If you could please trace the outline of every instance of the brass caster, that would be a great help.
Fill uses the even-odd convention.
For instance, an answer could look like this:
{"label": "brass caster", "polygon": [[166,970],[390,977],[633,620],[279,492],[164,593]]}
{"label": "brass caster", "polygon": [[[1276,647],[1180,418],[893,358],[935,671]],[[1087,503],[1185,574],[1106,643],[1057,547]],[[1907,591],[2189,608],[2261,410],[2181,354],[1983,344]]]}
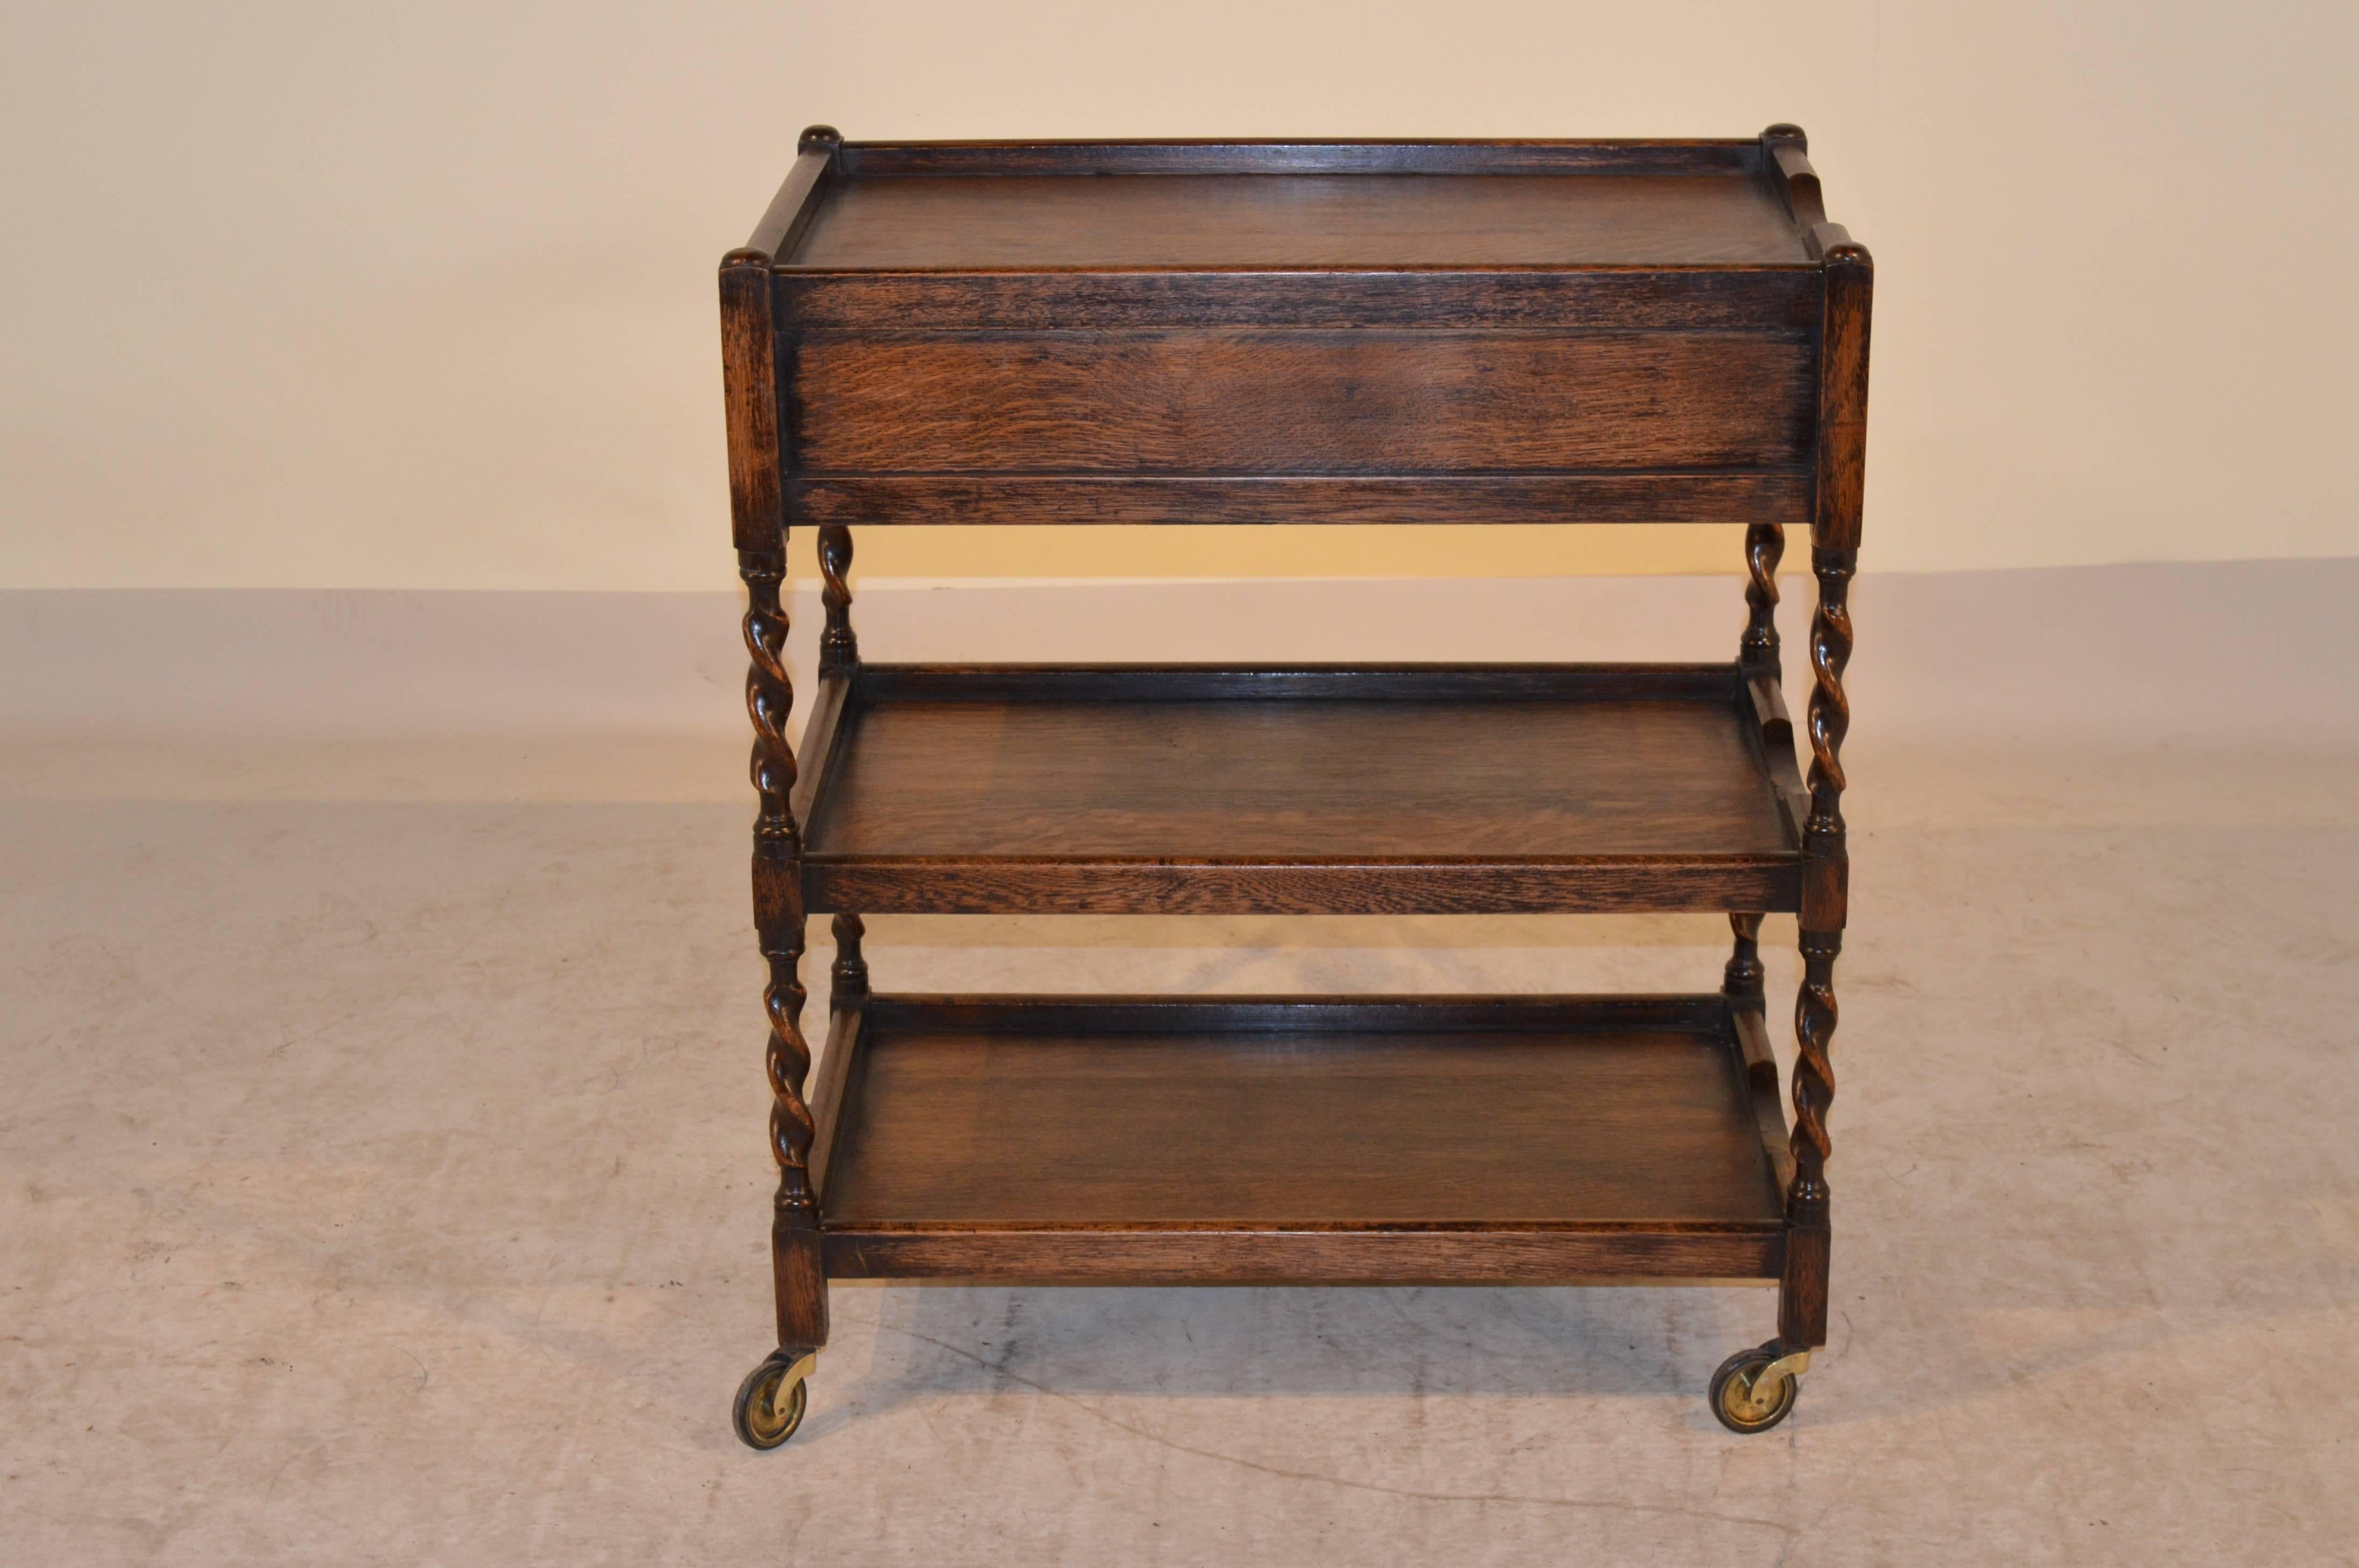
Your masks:
{"label": "brass caster", "polygon": [[1725,1360],[1712,1378],[1708,1397],[1714,1415],[1727,1429],[1741,1433],[1759,1433],[1777,1425],[1790,1413],[1799,1393],[1799,1378],[1810,1363],[1808,1349],[1782,1355],[1780,1341],[1773,1340],[1758,1347],[1741,1351]]}
{"label": "brass caster", "polygon": [[753,1449],[767,1451],[784,1444],[799,1428],[807,1406],[807,1378],[816,1366],[816,1352],[781,1349],[771,1354],[745,1379],[736,1394],[733,1408],[733,1424],[739,1438]]}

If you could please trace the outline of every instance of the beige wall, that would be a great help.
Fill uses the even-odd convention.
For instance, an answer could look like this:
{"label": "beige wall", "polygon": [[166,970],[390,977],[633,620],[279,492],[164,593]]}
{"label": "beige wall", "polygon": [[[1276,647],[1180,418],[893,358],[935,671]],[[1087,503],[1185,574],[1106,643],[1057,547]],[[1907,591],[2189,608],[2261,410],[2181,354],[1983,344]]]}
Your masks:
{"label": "beige wall", "polygon": [[[2359,554],[2359,512],[2343,432],[2354,405],[2359,105],[2342,79],[2359,45],[2359,7],[2036,4],[1239,4],[492,5],[429,0],[401,6],[92,5],[11,8],[0,103],[10,240],[0,255],[6,364],[0,432],[0,586],[698,589],[729,585],[711,266],[758,215],[804,122],[831,121],[856,137],[1029,135],[1747,135],[1775,118],[1804,123],[1837,211],[1880,259],[1868,545],[1878,566],[1914,568]],[[1727,568],[1734,549],[1712,530],[1680,529],[1648,542],[1632,531],[1158,533],[864,538],[869,576],[1427,573]]]}

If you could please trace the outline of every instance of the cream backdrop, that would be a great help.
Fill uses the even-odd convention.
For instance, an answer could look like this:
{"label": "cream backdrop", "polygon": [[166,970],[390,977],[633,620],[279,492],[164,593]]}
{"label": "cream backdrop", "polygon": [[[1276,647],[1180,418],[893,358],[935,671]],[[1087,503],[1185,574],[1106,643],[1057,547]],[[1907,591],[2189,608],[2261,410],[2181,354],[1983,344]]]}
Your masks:
{"label": "cream backdrop", "polygon": [[[2359,330],[2353,287],[2359,6],[2049,3],[1324,4],[92,4],[9,6],[0,157],[6,160],[4,587],[728,589],[712,266],[759,214],[805,122],[830,121],[854,137],[1109,135],[1748,135],[1777,118],[1806,124],[1835,211],[1879,257],[1867,548],[1884,570],[2359,554],[2348,438]],[[864,539],[871,576],[1348,575],[1734,568],[1719,532],[1495,530],[1476,536],[1315,529],[1273,537],[1169,531]]]}

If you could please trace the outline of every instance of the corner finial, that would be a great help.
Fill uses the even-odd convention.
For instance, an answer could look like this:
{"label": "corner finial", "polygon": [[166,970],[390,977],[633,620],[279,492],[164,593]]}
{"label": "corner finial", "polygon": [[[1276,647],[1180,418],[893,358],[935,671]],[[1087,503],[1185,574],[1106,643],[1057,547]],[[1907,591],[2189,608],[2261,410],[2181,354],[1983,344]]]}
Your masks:
{"label": "corner finial", "polygon": [[1797,143],[1801,151],[1808,151],[1808,136],[1801,127],[1793,124],[1781,122],[1767,126],[1761,134],[1762,140],[1788,140]]}
{"label": "corner finial", "polygon": [[813,124],[802,130],[798,144],[798,153],[832,152],[841,146],[843,139],[841,133],[833,126],[823,124]]}

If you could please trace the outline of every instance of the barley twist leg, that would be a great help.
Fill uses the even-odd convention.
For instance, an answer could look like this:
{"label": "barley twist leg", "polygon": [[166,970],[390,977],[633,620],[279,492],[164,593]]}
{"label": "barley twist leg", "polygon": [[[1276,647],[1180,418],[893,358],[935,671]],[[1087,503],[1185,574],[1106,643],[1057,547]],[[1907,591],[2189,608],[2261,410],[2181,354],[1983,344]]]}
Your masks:
{"label": "barley twist leg", "polygon": [[1846,782],[1839,753],[1850,723],[1843,676],[1854,643],[1847,592],[1855,564],[1855,550],[1821,547],[1812,552],[1820,600],[1810,625],[1810,653],[1813,681],[1806,725],[1812,753],[1808,781],[1811,806],[1804,832],[1804,877],[1799,944],[1805,972],[1796,1002],[1797,1058],[1793,1075],[1794,1124],[1789,1143],[1796,1168],[1788,1194],[1788,1259],[1780,1306],[1780,1342],[1791,1350],[1825,1343],[1831,1228],[1831,1191],[1824,1173],[1832,1146],[1825,1120],[1836,1089],[1830,1051],[1839,1018],[1832,977],[1847,918],[1847,830],[1840,806]]}
{"label": "barley twist leg", "polygon": [[824,524],[818,529],[818,549],[825,618],[820,650],[820,668],[825,670],[858,664],[857,639],[851,623],[850,611],[853,597],[847,581],[854,550],[850,528],[840,524]]}
{"label": "barley twist leg", "polygon": [[825,1283],[818,1243],[816,1198],[807,1166],[816,1128],[804,1094],[812,1055],[800,1023],[807,995],[799,974],[807,935],[801,888],[801,839],[790,806],[797,767],[785,729],[794,693],[784,658],[789,622],[780,602],[786,555],[780,550],[740,552],[740,571],[750,597],[743,631],[750,659],[745,697],[755,732],[749,772],[760,803],[754,832],[753,881],[758,945],[769,970],[763,998],[770,1026],[764,1058],[772,1098],[768,1137],[780,1176],[774,1198],[773,1256],[781,1346],[811,1349],[824,1344],[827,1336]]}
{"label": "barley twist leg", "polygon": [[1765,668],[1775,673],[1780,666],[1780,641],[1776,625],[1776,611],[1779,598],[1776,572],[1786,545],[1782,524],[1767,523],[1749,525],[1745,540],[1748,578],[1745,597],[1749,613],[1747,625],[1740,644],[1740,665],[1749,670]]}

